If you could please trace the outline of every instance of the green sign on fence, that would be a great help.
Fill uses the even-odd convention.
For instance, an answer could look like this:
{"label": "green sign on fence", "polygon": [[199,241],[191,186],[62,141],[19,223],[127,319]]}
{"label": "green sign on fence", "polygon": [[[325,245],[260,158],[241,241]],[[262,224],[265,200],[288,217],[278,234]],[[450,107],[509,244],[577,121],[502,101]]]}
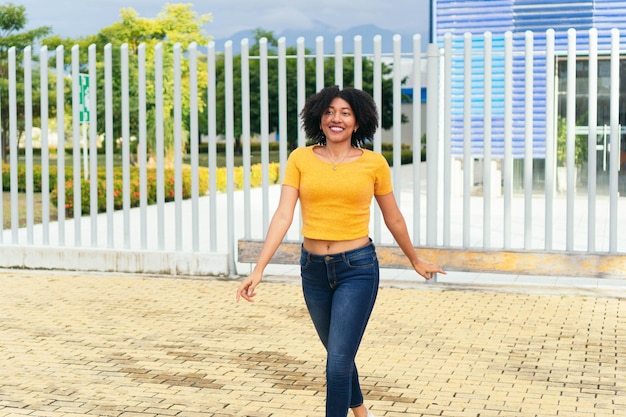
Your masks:
{"label": "green sign on fence", "polygon": [[86,74],[79,74],[80,94],[80,122],[90,122],[89,103],[90,99],[89,97],[90,93],[89,88],[89,76]]}

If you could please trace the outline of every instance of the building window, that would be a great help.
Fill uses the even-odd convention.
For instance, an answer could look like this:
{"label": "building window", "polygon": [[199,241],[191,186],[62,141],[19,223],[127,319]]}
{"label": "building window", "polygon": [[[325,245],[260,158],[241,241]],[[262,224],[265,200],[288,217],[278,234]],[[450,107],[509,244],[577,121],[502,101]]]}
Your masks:
{"label": "building window", "polygon": [[[607,189],[609,179],[610,143],[610,61],[608,57],[603,56],[598,58],[597,101],[597,128],[596,151],[597,182],[599,191]],[[576,137],[577,153],[576,164],[582,174],[583,186],[587,165],[587,148],[589,116],[589,60],[585,57],[578,57],[576,64]],[[626,191],[626,57],[620,58],[619,75],[620,80],[619,103],[620,145],[620,174],[619,187],[621,192]],[[558,79],[557,90],[557,113],[560,123],[555,124],[560,131],[556,132],[557,137],[564,137],[565,122],[567,111],[567,86],[568,80],[567,57],[558,57],[556,66]],[[557,148],[557,155],[562,154],[563,150]]]}

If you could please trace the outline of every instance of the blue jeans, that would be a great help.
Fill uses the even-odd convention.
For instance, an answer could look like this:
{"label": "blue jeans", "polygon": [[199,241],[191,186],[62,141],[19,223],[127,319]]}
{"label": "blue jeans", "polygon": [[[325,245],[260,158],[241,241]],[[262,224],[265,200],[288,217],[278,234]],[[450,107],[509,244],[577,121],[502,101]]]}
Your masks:
{"label": "blue jeans", "polygon": [[317,255],[309,253],[303,247],[301,253],[301,270],[304,298],[310,315],[320,339],[327,351],[326,376],[327,386],[326,417],[346,417],[349,408],[357,407],[363,404],[363,396],[361,392],[355,360],[356,354],[374,305],[378,290],[379,280],[379,267],[374,245],[370,243],[364,247],[341,253],[329,255]]}

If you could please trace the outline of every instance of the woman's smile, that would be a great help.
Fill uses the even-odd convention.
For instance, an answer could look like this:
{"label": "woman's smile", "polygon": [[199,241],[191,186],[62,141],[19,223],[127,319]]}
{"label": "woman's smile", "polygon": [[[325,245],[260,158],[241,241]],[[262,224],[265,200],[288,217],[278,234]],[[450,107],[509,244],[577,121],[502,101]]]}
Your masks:
{"label": "woman's smile", "polygon": [[331,137],[335,139],[335,141],[341,141],[347,139],[351,139],[352,132],[358,128],[352,109],[348,102],[338,97],[332,100],[328,108],[322,116],[321,124],[321,128],[327,138]]}

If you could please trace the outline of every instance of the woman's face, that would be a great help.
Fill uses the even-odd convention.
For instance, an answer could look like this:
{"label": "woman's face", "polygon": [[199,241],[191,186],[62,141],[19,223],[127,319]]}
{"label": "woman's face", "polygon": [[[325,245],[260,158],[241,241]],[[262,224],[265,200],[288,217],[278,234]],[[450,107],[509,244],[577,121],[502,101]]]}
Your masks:
{"label": "woman's face", "polygon": [[326,137],[327,143],[339,143],[345,141],[351,141],[352,133],[358,129],[358,125],[352,109],[350,105],[344,99],[337,97],[332,100],[328,108],[323,114],[321,118],[321,128]]}

